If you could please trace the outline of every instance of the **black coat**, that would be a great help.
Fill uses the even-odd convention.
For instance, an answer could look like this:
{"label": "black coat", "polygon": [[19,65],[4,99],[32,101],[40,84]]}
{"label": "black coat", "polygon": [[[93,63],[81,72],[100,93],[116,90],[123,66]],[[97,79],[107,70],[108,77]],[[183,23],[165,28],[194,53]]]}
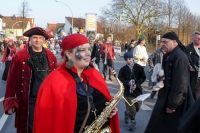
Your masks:
{"label": "black coat", "polygon": [[[131,75],[131,69],[126,65],[121,68],[118,74],[118,77],[121,82],[122,82],[125,89],[124,92],[124,96],[127,97],[136,97],[142,94],[142,89],[141,85],[146,79],[146,78],[143,67],[141,65],[134,63],[133,70],[134,68],[134,76],[132,76]],[[136,88],[133,92],[131,95],[129,91],[130,89],[129,81],[132,79],[134,79],[135,80]],[[133,72],[132,74],[133,75]]]}
{"label": "black coat", "polygon": [[[180,118],[188,109],[194,102],[193,96],[192,96],[189,84],[189,62],[187,57],[185,53],[177,46],[168,56],[164,56],[163,59],[163,67],[165,75],[164,86],[164,87],[159,90],[158,94],[158,98],[153,110],[151,117],[146,129],[145,133],[177,133],[178,123]],[[170,114],[166,113],[166,108],[169,108],[175,110],[175,112]]]}
{"label": "black coat", "polygon": [[91,54],[91,58],[92,60],[95,56],[96,58],[95,62],[97,65],[100,61],[100,53],[96,44],[94,44],[92,53]]}
{"label": "black coat", "polygon": [[193,105],[184,115],[180,120],[179,131],[178,133],[200,133],[200,114],[199,116],[200,112],[200,97]]}
{"label": "black coat", "polygon": [[[191,58],[194,65],[198,67],[199,67],[199,58],[198,54],[197,54],[195,49],[194,48],[194,44],[192,43],[190,44],[186,47],[186,48]],[[195,96],[195,87],[197,82],[198,72],[196,71],[190,71],[190,84],[193,96]]]}

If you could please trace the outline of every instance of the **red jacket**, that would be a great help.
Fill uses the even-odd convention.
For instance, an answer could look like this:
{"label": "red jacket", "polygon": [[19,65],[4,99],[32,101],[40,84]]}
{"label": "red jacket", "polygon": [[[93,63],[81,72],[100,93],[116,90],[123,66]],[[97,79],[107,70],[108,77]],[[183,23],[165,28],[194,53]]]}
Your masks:
{"label": "red jacket", "polygon": [[[9,109],[15,106],[16,110],[15,126],[17,129],[17,133],[28,133],[28,128],[27,130],[28,124],[28,120],[29,100],[29,96],[31,79],[32,73],[31,68],[27,65],[27,61],[30,56],[27,48],[21,50],[15,54],[11,63],[8,76],[6,87],[5,98],[3,102],[4,110],[7,115],[8,108]],[[45,50],[48,59],[49,69],[50,72],[54,70],[55,70],[57,63],[56,57],[52,54],[52,52],[46,49]]]}
{"label": "red jacket", "polygon": [[[3,52],[3,57],[1,62],[4,63],[6,61],[11,61],[7,58],[9,57],[6,57],[8,49],[8,45],[5,49],[4,54]],[[13,49],[14,54],[18,53],[17,52],[17,49],[15,45],[12,49]]]}
{"label": "red jacket", "polygon": [[[65,63],[63,63],[60,67],[50,74],[44,81],[41,86],[39,91],[35,108],[34,125],[34,129],[33,133],[74,133],[74,130],[77,106],[76,83],[73,78],[68,72],[65,67]],[[99,72],[94,68],[90,68],[83,71],[81,77],[85,80],[84,76],[88,78],[88,83],[89,81],[90,86],[101,92],[105,97],[108,101],[112,98],[111,97],[107,86],[103,78]],[[119,123],[118,118],[118,114],[111,119],[110,120],[110,126],[112,130],[113,133],[120,133]],[[76,72],[76,70],[73,66],[72,71]]]}
{"label": "red jacket", "polygon": [[103,57],[104,59],[105,55],[104,50],[107,50],[108,51],[107,55],[107,59],[113,59],[115,56],[114,47],[112,43],[106,43],[102,44],[100,49],[100,53]]}

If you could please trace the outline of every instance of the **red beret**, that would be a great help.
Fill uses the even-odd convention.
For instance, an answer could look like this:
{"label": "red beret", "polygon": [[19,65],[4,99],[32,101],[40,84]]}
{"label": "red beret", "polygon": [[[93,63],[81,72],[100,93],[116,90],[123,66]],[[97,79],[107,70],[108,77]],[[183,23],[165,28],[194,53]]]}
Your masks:
{"label": "red beret", "polygon": [[27,31],[22,35],[25,36],[29,37],[33,35],[41,35],[45,37],[45,39],[48,39],[49,37],[45,30],[41,29],[43,28],[37,27],[33,27],[35,28],[32,28]]}
{"label": "red beret", "polygon": [[13,44],[13,39],[9,39],[8,43],[9,42],[12,42]]}
{"label": "red beret", "polygon": [[66,37],[62,40],[62,50],[61,55],[62,57],[65,51],[76,47],[84,44],[88,43],[88,40],[84,35],[80,34],[72,34]]}

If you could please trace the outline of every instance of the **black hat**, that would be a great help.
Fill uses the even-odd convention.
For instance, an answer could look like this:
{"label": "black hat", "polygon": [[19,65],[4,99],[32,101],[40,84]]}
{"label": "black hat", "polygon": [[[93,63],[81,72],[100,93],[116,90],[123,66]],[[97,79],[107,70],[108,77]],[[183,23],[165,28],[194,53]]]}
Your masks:
{"label": "black hat", "polygon": [[124,59],[126,60],[128,58],[133,58],[133,53],[131,52],[126,52],[124,55]]}
{"label": "black hat", "polygon": [[178,43],[179,38],[175,32],[169,32],[165,34],[162,36],[162,38],[166,38],[172,40],[176,40]]}
{"label": "black hat", "polygon": [[144,40],[146,39],[142,38],[139,38],[138,43],[139,44]]}
{"label": "black hat", "polygon": [[45,39],[48,39],[49,37],[46,31],[39,27],[36,27],[32,28],[27,31],[22,35],[25,36],[29,37],[33,35],[41,35],[45,37]]}

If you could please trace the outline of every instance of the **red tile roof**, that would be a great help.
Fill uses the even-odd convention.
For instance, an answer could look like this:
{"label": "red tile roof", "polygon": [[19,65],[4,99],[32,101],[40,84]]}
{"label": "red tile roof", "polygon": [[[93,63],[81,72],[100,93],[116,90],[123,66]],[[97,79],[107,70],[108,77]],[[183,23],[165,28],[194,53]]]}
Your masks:
{"label": "red tile roof", "polygon": [[56,28],[56,24],[48,23],[47,23],[49,30],[50,28],[53,32]]}
{"label": "red tile roof", "polygon": [[[6,28],[11,29],[13,25],[13,29],[20,29],[24,28],[24,30],[27,26],[28,21],[30,22],[30,26],[32,29],[35,25],[34,18],[24,18],[24,21],[22,17],[10,16],[4,16],[2,19],[3,23],[7,24],[2,28]],[[23,21],[23,23],[21,22],[18,21]],[[20,23],[17,23],[18,22]]]}

